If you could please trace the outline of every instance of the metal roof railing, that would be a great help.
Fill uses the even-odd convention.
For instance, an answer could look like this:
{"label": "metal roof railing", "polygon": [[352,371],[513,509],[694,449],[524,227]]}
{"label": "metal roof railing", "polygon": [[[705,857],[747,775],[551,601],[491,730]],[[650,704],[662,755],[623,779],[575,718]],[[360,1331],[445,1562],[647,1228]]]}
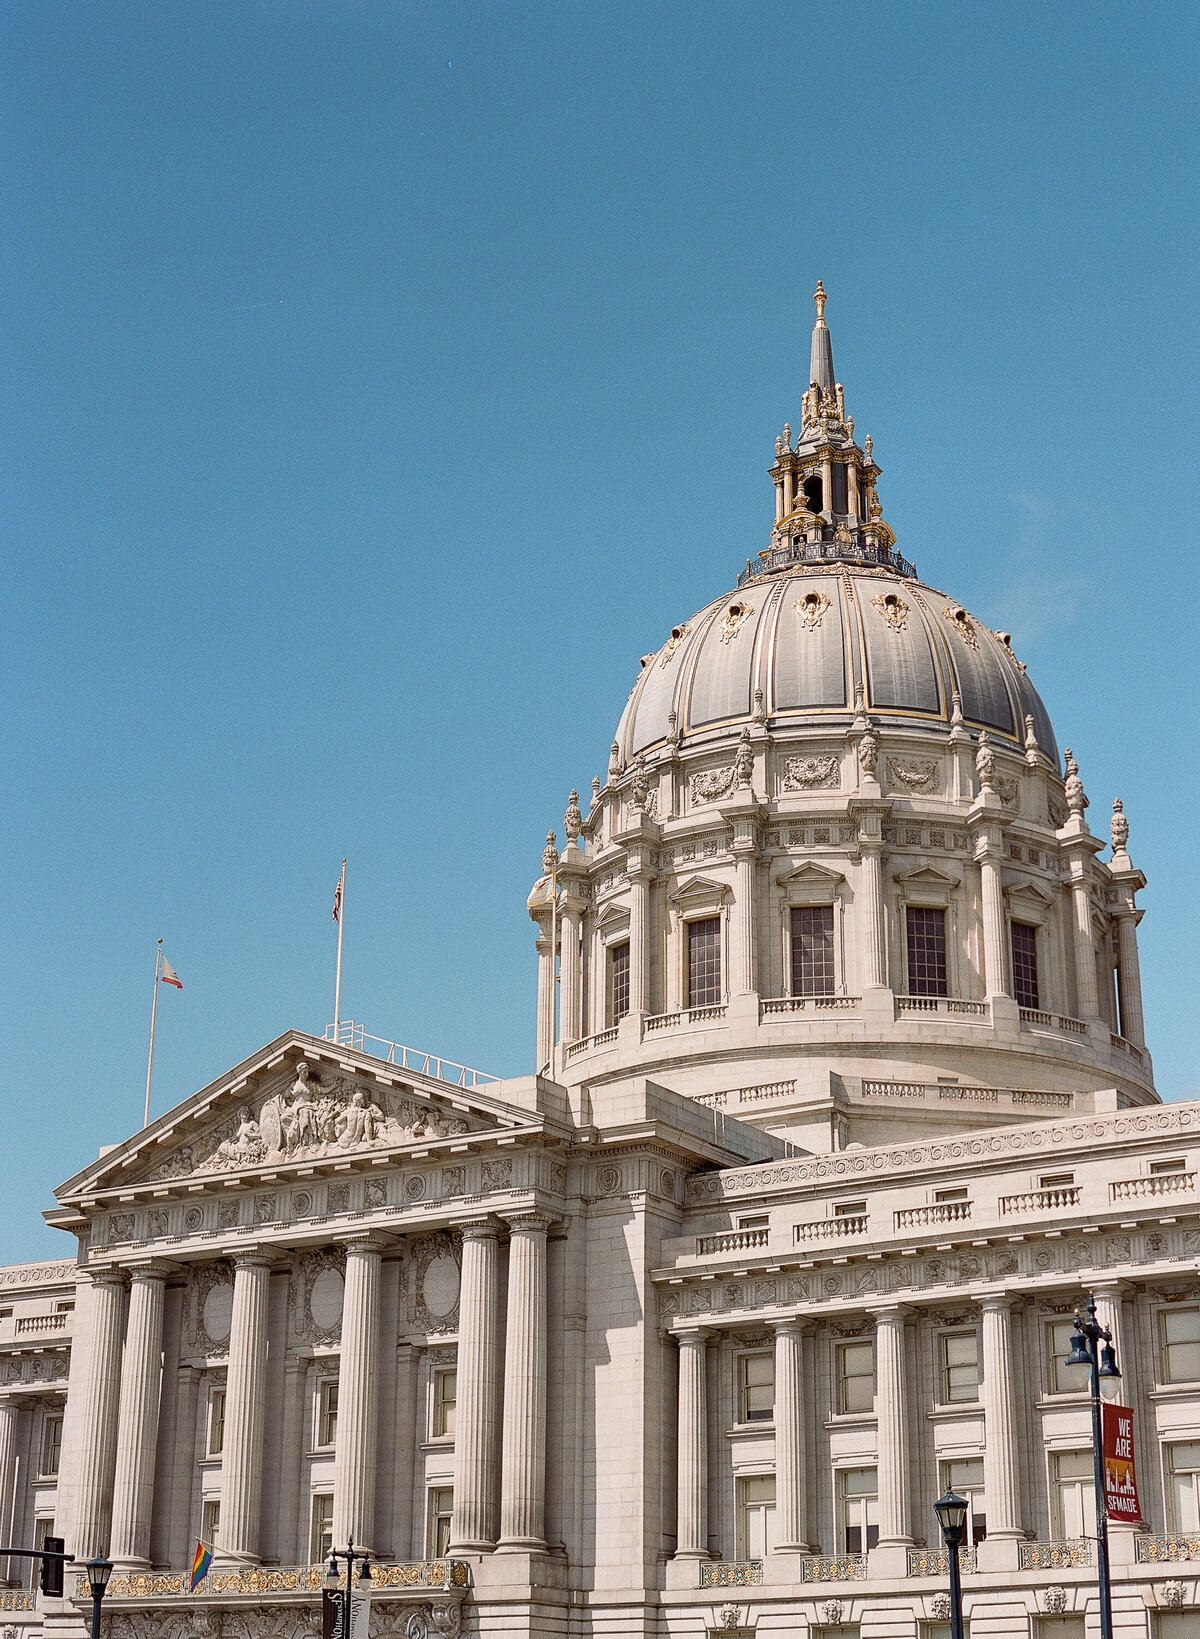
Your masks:
{"label": "metal roof railing", "polygon": [[461,1088],[472,1088],[499,1082],[503,1078],[367,1033],[362,1025],[351,1019],[343,1019],[336,1026],[332,1024],[325,1028],[324,1039],[337,1045],[361,1051],[405,1070],[426,1075]]}

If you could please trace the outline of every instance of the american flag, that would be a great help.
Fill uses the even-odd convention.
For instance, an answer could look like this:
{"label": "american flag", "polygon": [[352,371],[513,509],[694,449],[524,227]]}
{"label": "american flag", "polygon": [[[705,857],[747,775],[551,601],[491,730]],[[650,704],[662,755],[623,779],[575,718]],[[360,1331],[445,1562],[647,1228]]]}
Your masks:
{"label": "american flag", "polygon": [[343,898],[345,871],[345,862],[344,860],[335,893],[332,910],[332,919],[340,924]]}

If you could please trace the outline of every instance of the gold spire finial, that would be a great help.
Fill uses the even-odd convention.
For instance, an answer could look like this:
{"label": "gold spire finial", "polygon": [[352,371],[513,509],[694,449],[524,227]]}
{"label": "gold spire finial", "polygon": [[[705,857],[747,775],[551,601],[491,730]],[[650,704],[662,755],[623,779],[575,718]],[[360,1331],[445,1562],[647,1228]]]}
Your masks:
{"label": "gold spire finial", "polygon": [[824,312],[826,297],[822,281],[818,280],[814,297],[817,310],[817,323],[824,325]]}

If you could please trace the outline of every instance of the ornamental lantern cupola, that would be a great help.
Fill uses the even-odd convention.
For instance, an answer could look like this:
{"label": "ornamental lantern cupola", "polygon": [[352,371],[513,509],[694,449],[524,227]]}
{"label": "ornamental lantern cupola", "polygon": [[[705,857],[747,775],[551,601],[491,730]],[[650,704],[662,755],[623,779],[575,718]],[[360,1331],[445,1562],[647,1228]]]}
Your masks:
{"label": "ornamental lantern cupola", "polygon": [[793,443],[790,423],[776,440],[776,461],[770,472],[776,487],[776,518],[770,546],[759,555],[771,569],[805,561],[838,561],[881,563],[909,576],[916,570],[892,553],[896,537],[883,519],[875,484],[880,471],[872,457],[872,440],[868,435],[862,448],[855,442],[853,418],[846,413],[844,387],[835,380],[831,336],[824,317],[826,294],[819,280],[814,297],[817,312],[811,340],[809,387],[802,397],[800,430]]}

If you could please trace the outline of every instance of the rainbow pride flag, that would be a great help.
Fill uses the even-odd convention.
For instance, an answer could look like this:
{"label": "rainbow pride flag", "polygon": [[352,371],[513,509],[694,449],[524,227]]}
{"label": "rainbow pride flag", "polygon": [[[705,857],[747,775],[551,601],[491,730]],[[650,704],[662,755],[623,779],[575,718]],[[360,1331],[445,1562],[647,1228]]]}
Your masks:
{"label": "rainbow pride flag", "polygon": [[203,1541],[197,1540],[190,1578],[189,1592],[194,1592],[208,1572],[212,1561],[212,1551]]}

